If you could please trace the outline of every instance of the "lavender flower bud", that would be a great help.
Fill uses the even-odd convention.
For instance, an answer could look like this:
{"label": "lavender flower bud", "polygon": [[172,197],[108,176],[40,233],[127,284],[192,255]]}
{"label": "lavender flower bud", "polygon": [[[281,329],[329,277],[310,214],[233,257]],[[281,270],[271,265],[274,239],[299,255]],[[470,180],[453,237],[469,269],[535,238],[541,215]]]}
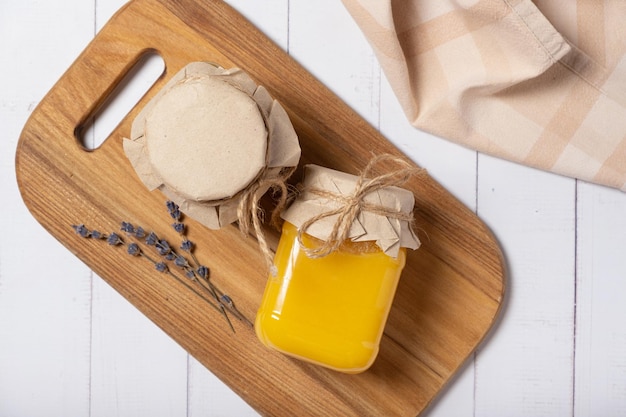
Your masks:
{"label": "lavender flower bud", "polygon": [[134,235],[135,233],[135,237],[140,239],[144,237],[145,237],[145,232],[143,228],[139,226],[135,229]]}
{"label": "lavender flower bud", "polygon": [[191,249],[192,251],[194,245],[193,242],[192,242],[188,240],[184,240],[181,244],[180,249],[187,252],[191,252]]}
{"label": "lavender flower bud", "polygon": [[163,262],[159,262],[155,264],[155,266],[156,270],[160,272],[167,272],[168,269],[166,264]]}
{"label": "lavender flower bud", "polygon": [[233,302],[231,298],[231,297],[227,296],[229,295],[223,294],[220,298],[222,302],[224,302],[226,305],[233,306]]}
{"label": "lavender flower bud", "polygon": [[90,236],[90,231],[82,224],[80,225],[74,225],[72,226],[78,235],[79,235],[84,238],[86,238]]}
{"label": "lavender flower bud", "polygon": [[132,243],[128,245],[127,251],[129,255],[133,256],[137,256],[141,254],[141,251],[139,247],[136,243]]}
{"label": "lavender flower bud", "polygon": [[183,268],[185,268],[189,267],[188,261],[183,257],[181,256],[177,256],[174,261],[176,266]]}
{"label": "lavender flower bud", "polygon": [[184,223],[178,222],[176,222],[172,224],[172,226],[177,233],[183,234],[185,230],[185,226]]}
{"label": "lavender flower bud", "polygon": [[156,245],[158,241],[159,240],[157,236],[154,232],[149,232],[151,233],[147,236],[145,241],[147,245],[152,246]]}
{"label": "lavender flower bud", "polygon": [[166,202],[166,206],[168,210],[170,213],[178,209],[179,207],[177,204],[170,200],[169,200],[167,201]]}
{"label": "lavender flower bud", "polygon": [[177,209],[175,210],[170,212],[171,217],[175,220],[177,221],[180,220],[181,216],[181,212]]}
{"label": "lavender flower bud", "polygon": [[134,227],[131,223],[127,222],[122,222],[121,225],[121,231],[123,231],[127,233],[134,233]]}
{"label": "lavender flower bud", "polygon": [[197,270],[197,274],[202,278],[205,279],[207,279],[209,275],[209,269],[205,266],[201,265],[203,266],[199,266]]}
{"label": "lavender flower bud", "polygon": [[173,219],[178,221],[181,217],[181,213],[177,204],[172,201],[167,201],[166,204],[169,213]]}
{"label": "lavender flower bud", "polygon": [[123,242],[121,238],[115,233],[111,233],[108,238],[107,241],[108,244],[113,246],[122,244]]}
{"label": "lavender flower bud", "polygon": [[161,256],[164,256],[171,252],[171,248],[169,244],[166,240],[160,240],[156,245],[157,250]]}

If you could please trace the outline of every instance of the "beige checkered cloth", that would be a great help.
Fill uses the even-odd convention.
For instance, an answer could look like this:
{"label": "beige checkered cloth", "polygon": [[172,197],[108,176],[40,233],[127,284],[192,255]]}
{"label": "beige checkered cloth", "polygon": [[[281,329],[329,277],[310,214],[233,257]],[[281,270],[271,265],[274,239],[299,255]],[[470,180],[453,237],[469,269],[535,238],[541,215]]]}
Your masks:
{"label": "beige checkered cloth", "polygon": [[369,40],[409,120],[415,127],[486,153],[557,173],[626,190],[626,0],[342,0]]}

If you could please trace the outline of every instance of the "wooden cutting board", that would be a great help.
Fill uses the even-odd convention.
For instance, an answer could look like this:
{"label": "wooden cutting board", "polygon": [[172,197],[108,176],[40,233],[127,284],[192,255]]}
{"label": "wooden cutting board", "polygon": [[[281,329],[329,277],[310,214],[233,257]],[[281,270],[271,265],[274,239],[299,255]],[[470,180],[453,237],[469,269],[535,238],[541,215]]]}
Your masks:
{"label": "wooden cutting board", "polygon": [[[119,230],[121,220],[140,225],[176,242],[161,192],[149,192],[136,176],[122,149],[122,138],[129,135],[132,120],[149,99],[181,68],[191,61],[209,61],[242,68],[284,105],[291,117],[303,149],[302,163],[314,163],[356,174],[374,154],[390,153],[402,156],[395,147],[228,5],[216,0],[133,0],[117,13],[56,84],[32,114],[21,135],[16,155],[17,177],[23,199],[37,220],[55,237],[264,416],[413,416],[422,412],[484,338],[500,310],[504,288],[503,258],[494,237],[479,219],[430,177],[415,178],[406,186],[416,195],[416,224],[424,246],[409,255],[376,362],[370,370],[360,375],[345,375],[293,360],[262,347],[252,329],[235,321],[236,334],[231,332],[221,315],[179,281],[157,273],[149,262],[143,262],[101,242],[79,237],[70,226],[82,223],[106,232]],[[189,237],[197,244],[197,257],[211,268],[214,282],[233,298],[242,313],[254,319],[266,281],[265,267],[254,239],[240,234],[234,225],[213,232],[189,220]],[[76,135],[128,71],[148,51],[156,51],[165,60],[166,72],[99,149],[89,152],[82,147]],[[275,246],[278,234],[268,229],[269,241]]]}

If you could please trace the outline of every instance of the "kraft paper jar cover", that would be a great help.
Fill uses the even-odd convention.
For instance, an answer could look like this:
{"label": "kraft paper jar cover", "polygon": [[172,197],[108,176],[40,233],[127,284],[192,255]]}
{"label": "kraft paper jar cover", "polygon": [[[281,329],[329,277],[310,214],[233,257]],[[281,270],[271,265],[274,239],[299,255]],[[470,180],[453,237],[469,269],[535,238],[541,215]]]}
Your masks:
{"label": "kraft paper jar cover", "polygon": [[149,190],[158,189],[180,206],[181,210],[210,228],[217,229],[236,220],[238,203],[242,193],[251,186],[277,178],[297,165],[300,157],[298,138],[286,112],[264,87],[258,85],[243,71],[237,68],[227,69],[205,62],[194,62],[179,71],[139,114],[132,124],[130,139],[124,139],[124,151],[139,177]]}

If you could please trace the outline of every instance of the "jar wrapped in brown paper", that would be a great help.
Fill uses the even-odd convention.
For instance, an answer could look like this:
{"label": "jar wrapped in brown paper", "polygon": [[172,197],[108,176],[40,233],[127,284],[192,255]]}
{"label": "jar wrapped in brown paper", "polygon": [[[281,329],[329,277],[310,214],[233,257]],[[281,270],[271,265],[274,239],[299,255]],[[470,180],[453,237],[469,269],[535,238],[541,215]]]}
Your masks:
{"label": "jar wrapped in brown paper", "polygon": [[157,189],[180,206],[181,211],[211,229],[217,229],[237,221],[242,232],[247,233],[253,228],[262,251],[271,266],[271,254],[264,237],[259,218],[259,200],[270,188],[279,189],[281,193],[276,212],[284,205],[287,194],[286,181],[298,164],[301,152],[297,135],[285,110],[262,86],[258,86],[246,73],[237,68],[227,69],[205,62],[193,62],[179,71],[145,107],[133,121],[130,138],[123,141],[124,151],[142,182],[152,191]]}
{"label": "jar wrapped in brown paper", "polygon": [[238,220],[237,212],[243,202],[259,197],[270,188],[284,182],[298,164],[300,153],[298,139],[286,112],[264,87],[258,85],[242,70],[235,68],[227,70],[209,63],[197,62],[188,65],[175,75],[159,93],[150,101],[133,122],[130,139],[124,139],[124,150],[142,182],[151,190],[157,189],[179,205],[183,212],[214,230]]}

